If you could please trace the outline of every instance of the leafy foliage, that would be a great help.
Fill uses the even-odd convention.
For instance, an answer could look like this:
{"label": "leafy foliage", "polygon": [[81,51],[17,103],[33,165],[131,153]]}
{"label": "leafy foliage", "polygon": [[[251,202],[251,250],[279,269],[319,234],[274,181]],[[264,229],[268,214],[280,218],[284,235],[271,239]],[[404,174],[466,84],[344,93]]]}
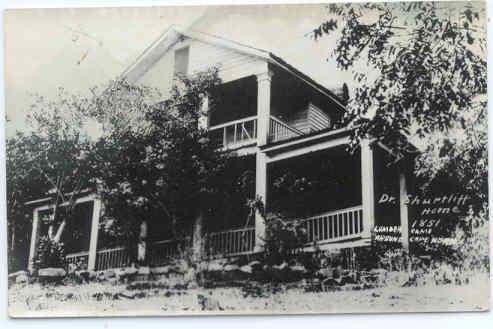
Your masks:
{"label": "leafy foliage", "polygon": [[[453,243],[446,246],[438,244],[428,245],[429,251],[427,255],[421,255],[401,249],[385,249],[372,251],[373,257],[377,266],[391,272],[397,273],[401,278],[395,282],[401,285],[422,285],[445,284],[465,284],[479,275],[489,275],[489,228],[486,207],[477,213],[471,211],[458,222],[451,237]],[[392,273],[388,273],[386,281],[397,278]],[[384,282],[388,284],[393,282]]]}
{"label": "leafy foliage", "polygon": [[[190,225],[200,213],[213,215],[216,211],[210,206],[217,204],[218,197],[224,194],[225,183],[233,181],[227,169],[232,160],[230,154],[220,151],[209,137],[207,130],[199,128],[200,111],[204,96],[211,94],[212,89],[219,84],[216,70],[211,70],[192,77],[179,77],[174,86],[168,99],[155,103],[148,90],[134,85],[132,91],[136,96],[131,103],[120,104],[119,110],[125,113],[125,106],[133,106],[140,103],[141,123],[128,129],[117,126],[95,143],[91,160],[96,170],[94,176],[98,183],[99,191],[106,202],[105,213],[119,228],[119,239],[126,241],[135,241],[139,232],[138,227],[144,219],[158,225],[168,225],[174,239],[190,234]],[[110,93],[101,96],[105,99],[95,102],[104,104],[115,97]],[[209,107],[213,110],[215,100],[209,99]]]}
{"label": "leafy foliage", "polygon": [[450,180],[455,181],[474,197],[474,203],[479,205],[487,203],[488,199],[488,187],[487,174],[488,170],[487,155],[487,118],[486,103],[482,101],[478,101],[474,103],[470,113],[464,118],[467,129],[455,126],[446,133],[437,134],[433,134],[428,137],[429,143],[426,150],[416,158],[415,171],[419,177],[426,177],[428,182],[435,180]]}
{"label": "leafy foliage", "polygon": [[37,268],[45,268],[49,267],[58,268],[65,268],[65,252],[64,248],[63,243],[57,242],[47,236],[44,236],[39,239],[38,251],[36,255],[35,264]]}
{"label": "leafy foliage", "polygon": [[[52,197],[54,210],[49,221],[48,237],[53,246],[58,243],[75,207],[75,198],[87,187],[97,192],[105,202],[105,216],[101,224],[103,231],[100,237],[106,243],[135,245],[140,236],[140,223],[147,221],[181,241],[183,236],[190,234],[190,225],[200,213],[206,218],[221,216],[225,203],[249,211],[246,202],[253,192],[253,175],[250,168],[238,166],[238,160],[229,153],[220,151],[200,124],[202,103],[207,95],[209,108],[212,112],[216,103],[212,92],[220,82],[215,68],[192,77],[178,76],[168,97],[163,101],[163,95],[156,90],[145,86],[131,84],[126,81],[113,81],[104,88],[91,88],[91,97],[71,96],[61,89],[55,102],[39,96],[33,105],[30,119],[32,130],[27,134],[20,134],[8,140],[8,148],[9,226],[24,227],[24,246],[28,243],[31,214],[23,203],[48,193]],[[57,257],[56,248],[47,248],[47,241],[42,247],[43,259]],[[50,256],[44,255],[52,251],[56,253]]]}
{"label": "leafy foliage", "polygon": [[473,199],[470,215],[460,218],[452,237],[456,242],[450,246],[427,244],[427,252],[433,256],[431,261],[402,252],[373,250],[363,257],[377,261],[379,256],[387,270],[407,271],[411,267],[416,278],[431,275],[440,283],[451,272],[458,274],[477,269],[483,270],[488,267],[487,238],[483,232],[487,226],[488,193],[487,172],[487,113],[484,98],[486,91],[486,53],[485,8],[483,3],[408,2],[398,3],[333,4],[328,7],[328,20],[312,30],[314,39],[319,40],[329,33],[337,36],[337,43],[333,55],[340,69],[352,71],[356,85],[347,106],[346,123],[354,128],[352,146],[358,145],[361,138],[371,138],[382,142],[398,154],[414,153],[414,171],[422,188],[418,193],[432,190],[443,191],[445,186],[462,187]]}
{"label": "leafy foliage", "polygon": [[[32,130],[25,133],[19,133],[7,140],[6,152],[8,156],[6,160],[7,180],[7,211],[11,252],[17,247],[17,254],[14,258],[25,259],[18,254],[25,249],[20,247],[28,245],[32,212],[25,206],[25,202],[47,195],[52,196],[53,215],[54,221],[50,224],[54,226],[50,238],[59,241],[67,220],[71,219],[72,212],[75,206],[75,199],[77,194],[91,185],[87,158],[87,154],[90,150],[90,140],[82,133],[83,115],[80,111],[80,101],[60,89],[57,101],[50,101],[40,96],[36,97],[31,109],[30,120]],[[63,204],[63,215],[59,214]]]}
{"label": "leafy foliage", "polygon": [[307,239],[305,230],[298,222],[290,221],[285,221],[278,217],[270,217],[265,220],[264,255],[266,263],[270,265],[276,264],[280,264],[284,262],[290,264],[297,259],[296,255],[306,243]]}
{"label": "leafy foliage", "polygon": [[[478,95],[486,92],[486,76],[484,16],[484,4],[460,3],[413,2],[409,3],[385,3],[335,4],[329,6],[329,20],[314,29],[313,36],[317,40],[329,33],[337,33],[338,37],[334,55],[340,68],[353,71],[357,85],[349,103],[346,121],[355,127],[353,141],[355,146],[361,137],[371,137],[381,141],[398,152],[410,151],[407,147],[409,140],[419,147],[424,155],[418,165],[417,173],[434,176],[437,170],[454,169],[454,174],[462,176],[467,186],[483,193],[486,166],[484,166],[486,145],[485,126],[480,128],[482,132],[478,135],[477,120],[484,117],[485,107],[476,105],[475,100]],[[482,159],[473,170],[466,168],[462,159],[478,160]],[[475,133],[474,144],[469,144],[472,137],[466,137],[462,143],[457,140],[472,129]],[[436,143],[428,143],[431,135]],[[457,138],[451,138],[453,130]],[[437,157],[432,154],[448,154]],[[436,161],[429,161],[432,156]]]}

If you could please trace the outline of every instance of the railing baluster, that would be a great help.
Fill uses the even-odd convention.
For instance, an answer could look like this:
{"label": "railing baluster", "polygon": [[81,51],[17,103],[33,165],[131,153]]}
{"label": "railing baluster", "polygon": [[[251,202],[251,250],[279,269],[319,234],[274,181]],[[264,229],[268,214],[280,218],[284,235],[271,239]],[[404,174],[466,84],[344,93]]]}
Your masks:
{"label": "railing baluster", "polygon": [[357,216],[356,218],[357,212],[355,211],[352,212],[353,230],[353,234],[359,233],[357,231],[356,222]]}
{"label": "railing baluster", "polygon": [[324,217],[323,224],[323,235],[324,233],[323,238],[324,240],[328,239],[328,216],[324,216],[323,219]]}
{"label": "railing baluster", "polygon": [[223,130],[223,147],[227,147],[227,127],[224,127]]}
{"label": "railing baluster", "polygon": [[329,216],[330,220],[329,222],[330,226],[330,238],[334,238],[334,225],[333,216],[331,215]]}
{"label": "railing baluster", "polygon": [[348,225],[348,213],[346,212],[347,213],[343,213],[344,229],[344,234],[347,235],[349,234]]}
{"label": "railing baluster", "polygon": [[107,261],[107,253],[105,253],[107,252],[103,253],[103,263],[102,270],[105,270],[106,269]]}
{"label": "railing baluster", "polygon": [[360,230],[359,225],[359,211],[355,211],[355,232],[358,233],[359,233]]}
{"label": "railing baluster", "polygon": [[343,225],[343,221],[342,214],[340,213],[337,214],[338,222],[338,236],[341,237],[344,235],[343,228],[344,230]]}
{"label": "railing baluster", "polygon": [[317,241],[318,239],[318,224],[317,226],[318,222],[316,218],[313,222],[312,220],[314,231],[314,241]]}
{"label": "railing baluster", "polygon": [[234,242],[234,238],[233,234],[229,233],[227,234],[229,238],[229,246],[228,253],[232,253],[234,252],[234,248],[233,246]]}
{"label": "railing baluster", "polygon": [[363,220],[362,211],[360,208],[359,213],[359,221],[360,227],[359,225],[360,232],[362,232],[364,228],[363,224]]}
{"label": "railing baluster", "polygon": [[338,216],[339,215],[335,214],[333,215],[334,231],[334,238],[337,238],[339,235],[338,217]]}

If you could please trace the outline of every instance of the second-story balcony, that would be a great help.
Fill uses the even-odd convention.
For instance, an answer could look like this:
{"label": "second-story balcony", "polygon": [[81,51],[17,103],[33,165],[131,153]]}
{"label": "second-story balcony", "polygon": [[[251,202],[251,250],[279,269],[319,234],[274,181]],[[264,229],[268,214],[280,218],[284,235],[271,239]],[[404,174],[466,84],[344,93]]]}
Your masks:
{"label": "second-story balcony", "polygon": [[288,74],[275,70],[274,74],[260,77],[251,76],[222,84],[211,93],[213,106],[208,109],[208,121],[211,137],[219,148],[230,150],[268,143],[276,143],[289,140],[300,136],[314,133],[334,128],[333,123],[338,121],[341,111],[336,109],[329,99],[318,92],[311,87],[297,80]]}
{"label": "second-story balcony", "polygon": [[[234,149],[255,144],[257,141],[257,116],[252,116],[244,118],[209,127],[211,136],[216,142],[219,147],[226,149]],[[276,142],[303,135],[303,132],[289,125],[283,121],[271,115],[269,126],[269,135],[268,133],[269,142]]]}

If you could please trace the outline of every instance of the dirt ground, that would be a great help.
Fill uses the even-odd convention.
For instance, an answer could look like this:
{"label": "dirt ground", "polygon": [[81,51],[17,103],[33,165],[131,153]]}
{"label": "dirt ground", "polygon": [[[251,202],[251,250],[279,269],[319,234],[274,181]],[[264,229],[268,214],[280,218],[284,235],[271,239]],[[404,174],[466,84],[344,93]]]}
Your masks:
{"label": "dirt ground", "polygon": [[38,284],[25,284],[13,285],[9,290],[9,314],[13,317],[96,316],[123,316],[127,315],[150,316],[209,314],[218,314],[328,313],[420,312],[461,311],[486,311],[489,307],[490,288],[488,278],[484,277],[466,285],[452,285],[409,287],[389,287],[360,290],[344,289],[340,291],[306,292],[302,288],[282,286],[276,291],[270,291],[269,286],[264,286],[256,296],[246,295],[243,288],[186,289],[172,289],[155,286],[129,289],[128,284],[92,283],[77,285],[42,286]]}

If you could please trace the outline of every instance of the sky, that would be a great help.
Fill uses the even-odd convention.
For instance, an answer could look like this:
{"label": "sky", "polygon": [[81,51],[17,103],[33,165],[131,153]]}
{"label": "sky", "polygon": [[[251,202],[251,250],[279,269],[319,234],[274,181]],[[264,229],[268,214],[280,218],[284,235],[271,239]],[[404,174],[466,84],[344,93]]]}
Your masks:
{"label": "sky", "polygon": [[329,88],[341,87],[343,82],[351,80],[350,73],[337,70],[334,60],[329,58],[335,42],[335,37],[326,37],[316,42],[308,34],[328,16],[324,5],[305,4],[300,5],[224,6],[145,7],[137,8],[34,9],[10,10],[5,13],[5,72],[7,123],[7,137],[17,130],[25,130],[25,119],[33,99],[32,94],[39,94],[49,98],[55,97],[58,88],[62,87],[70,93],[88,93],[89,87],[102,85],[119,75],[145,48],[173,24],[216,35],[272,52]]}

